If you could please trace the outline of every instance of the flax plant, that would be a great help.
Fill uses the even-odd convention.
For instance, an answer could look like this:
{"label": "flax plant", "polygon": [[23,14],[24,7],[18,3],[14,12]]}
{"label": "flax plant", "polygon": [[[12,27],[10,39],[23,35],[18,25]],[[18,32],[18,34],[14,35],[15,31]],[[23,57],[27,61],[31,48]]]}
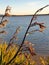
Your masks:
{"label": "flax plant", "polygon": [[[23,46],[25,39],[29,29],[31,29],[29,28],[37,25],[41,28],[40,29],[41,33],[45,28],[45,26],[43,24],[35,22],[32,24],[32,21],[36,19],[37,18],[36,15],[39,11],[40,12],[45,8],[49,6],[49,5],[47,5],[37,10],[33,16],[30,22],[30,24],[29,24],[25,34],[21,44],[18,50],[13,57],[6,65],[9,65],[17,56],[20,51],[20,50]],[[35,19],[35,17],[36,17],[36,18]]]}

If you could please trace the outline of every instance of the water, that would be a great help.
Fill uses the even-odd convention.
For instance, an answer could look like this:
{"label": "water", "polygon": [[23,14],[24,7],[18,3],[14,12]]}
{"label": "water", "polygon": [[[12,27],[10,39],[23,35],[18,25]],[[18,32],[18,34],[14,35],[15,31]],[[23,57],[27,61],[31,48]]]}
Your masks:
{"label": "water", "polygon": [[[36,52],[40,54],[47,54],[48,56],[49,52],[49,15],[46,16],[37,16],[37,19],[34,21],[33,22],[37,21],[38,22],[44,22],[45,24],[44,25],[48,28],[45,29],[43,33],[39,32],[34,32],[36,33],[31,34],[25,38],[27,39],[25,40],[28,40],[34,44],[36,45],[34,47]],[[9,33],[5,34],[0,34],[0,38],[5,39],[3,40],[9,42],[10,38],[11,38],[15,31],[18,26],[21,26],[21,29],[18,35],[17,34],[18,40],[19,41],[15,41],[15,42],[20,44],[22,41],[27,28],[29,24],[32,17],[33,16],[17,16],[13,17],[7,17],[6,20],[7,18],[9,22],[8,23],[6,27],[2,28],[0,28],[0,30],[5,30]],[[30,31],[35,29],[39,29],[39,27],[37,26],[33,27],[32,27],[28,30]],[[0,19],[1,21],[1,16]]]}

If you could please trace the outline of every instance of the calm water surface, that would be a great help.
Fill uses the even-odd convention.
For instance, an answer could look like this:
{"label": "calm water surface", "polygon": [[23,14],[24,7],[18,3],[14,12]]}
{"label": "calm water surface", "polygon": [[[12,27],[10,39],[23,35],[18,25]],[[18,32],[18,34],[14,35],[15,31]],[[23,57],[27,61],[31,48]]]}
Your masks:
{"label": "calm water surface", "polygon": [[[34,21],[33,22],[37,21],[38,22],[44,22],[46,27],[47,27],[44,31],[43,33],[39,32],[34,32],[34,33],[29,35],[29,36],[26,37],[26,40],[28,40],[34,44],[36,45],[34,47],[36,52],[40,54],[47,54],[48,56],[49,52],[49,16],[48,15],[46,16],[37,16],[37,19]],[[10,39],[18,26],[21,26],[21,29],[19,34],[17,35],[19,40],[17,41],[15,41],[15,42],[20,44],[22,41],[27,28],[29,24],[32,17],[33,16],[17,16],[15,17],[7,17],[8,21],[9,21],[6,27],[2,28],[0,28],[0,30],[4,30],[3,29],[7,31],[8,33],[6,35],[2,34],[0,34],[0,38],[2,38],[6,41],[9,42]],[[36,29],[39,29],[39,27],[37,26],[33,27],[31,27],[29,31]],[[0,19],[1,21],[1,16]]]}

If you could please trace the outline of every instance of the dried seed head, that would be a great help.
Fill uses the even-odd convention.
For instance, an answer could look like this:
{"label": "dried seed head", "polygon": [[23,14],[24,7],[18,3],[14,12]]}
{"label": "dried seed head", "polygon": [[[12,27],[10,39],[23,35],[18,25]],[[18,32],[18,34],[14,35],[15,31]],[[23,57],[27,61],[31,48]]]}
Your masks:
{"label": "dried seed head", "polygon": [[8,22],[9,21],[5,20],[0,23],[0,28],[2,28],[6,26]]}
{"label": "dried seed head", "polygon": [[45,23],[39,23],[35,22],[36,25],[39,25],[40,29],[40,30],[37,31],[42,32],[45,30],[46,26],[42,25]]}
{"label": "dried seed head", "polygon": [[5,11],[5,16],[10,16],[11,7],[9,6],[8,5]]}
{"label": "dried seed head", "polygon": [[0,30],[0,34],[7,34],[7,31],[3,31],[5,30],[1,31]]}

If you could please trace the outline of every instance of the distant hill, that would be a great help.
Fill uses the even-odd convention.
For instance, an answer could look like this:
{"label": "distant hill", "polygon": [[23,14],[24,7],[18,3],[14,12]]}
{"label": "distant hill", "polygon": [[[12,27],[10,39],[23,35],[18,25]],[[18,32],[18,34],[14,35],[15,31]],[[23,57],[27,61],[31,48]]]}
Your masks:
{"label": "distant hill", "polygon": [[[33,14],[31,15],[11,15],[14,16],[33,16]],[[38,16],[42,16],[49,15],[49,14],[37,14]]]}
{"label": "distant hill", "polygon": [[[31,15],[10,15],[13,16],[33,16],[33,14]],[[49,15],[49,14],[37,14],[37,16],[42,16]],[[3,15],[0,15],[1,18]]]}

